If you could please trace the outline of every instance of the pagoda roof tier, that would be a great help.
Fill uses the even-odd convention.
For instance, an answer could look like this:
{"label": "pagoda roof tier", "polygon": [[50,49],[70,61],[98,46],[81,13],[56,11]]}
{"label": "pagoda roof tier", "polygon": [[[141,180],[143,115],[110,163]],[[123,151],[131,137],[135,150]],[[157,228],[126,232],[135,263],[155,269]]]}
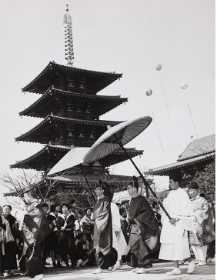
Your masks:
{"label": "pagoda roof tier", "polygon": [[[45,171],[49,170],[68,152],[71,148],[70,146],[58,145],[51,145],[49,144],[44,147],[39,151],[26,159],[19,161],[12,165],[10,165],[11,168],[34,169],[38,171]],[[124,161],[128,159],[124,152],[120,149],[119,149],[107,156],[99,162],[102,166],[107,167],[111,165],[119,163]],[[138,155],[142,155],[143,151],[141,150],[137,150],[133,148],[128,148],[126,149],[128,153],[132,158]]]}
{"label": "pagoda roof tier", "polygon": [[[62,184],[64,185],[66,189],[72,187],[74,187],[83,188],[83,184],[85,184],[85,180],[82,174],[73,174],[69,175],[64,175],[52,177],[48,177],[45,179],[43,179],[37,183],[31,186],[37,188],[41,189],[45,187],[47,188],[46,184],[47,180],[49,183],[49,181],[53,184],[57,185]],[[96,183],[98,183],[99,178],[106,182],[110,184],[125,184],[125,185],[132,181],[132,176],[120,175],[108,175],[100,174],[102,175],[96,174],[98,175],[92,174],[87,174],[86,176],[88,181],[92,188]],[[18,196],[17,192],[13,191],[10,192],[2,194],[6,197],[9,196]],[[19,196],[23,195],[23,190],[18,190]]]}
{"label": "pagoda roof tier", "polygon": [[[107,129],[107,125],[113,126],[120,123],[115,121],[95,120],[87,120],[68,118],[56,116],[50,114],[41,122],[32,129],[26,133],[14,139],[17,141],[34,142],[43,144],[47,144],[51,141],[56,141],[60,140],[61,136],[60,129],[64,134],[67,129],[68,124],[76,132],[80,131],[81,127],[89,128],[93,127],[98,130],[97,138],[104,133]],[[80,146],[75,143],[74,142],[73,145]],[[86,138],[83,135],[82,138]],[[96,141],[96,139],[93,140]]]}
{"label": "pagoda roof tier", "polygon": [[65,98],[70,101],[74,102],[75,101],[86,103],[89,104],[93,104],[94,109],[98,116],[102,115],[123,103],[128,101],[128,98],[122,98],[119,96],[114,96],[92,95],[79,93],[71,91],[66,91],[58,89],[51,87],[35,102],[30,106],[18,114],[21,116],[25,115],[26,116],[30,116],[35,117],[44,118],[52,112],[58,111],[58,105],[59,103],[58,98]]}
{"label": "pagoda roof tier", "polygon": [[10,165],[10,169],[11,168],[34,169],[38,171],[43,171],[52,168],[66,153],[70,150],[70,146],[58,145],[52,145],[48,144],[39,151],[31,156],[23,160],[19,161],[18,161],[14,164]]}
{"label": "pagoda roof tier", "polygon": [[[58,64],[53,61],[49,63],[41,73],[32,81],[26,86],[21,91],[27,92],[31,92],[43,94],[48,88],[55,84],[59,81],[60,83],[60,76],[66,76],[66,80],[72,80],[72,86],[76,87],[81,92],[85,91],[89,93],[94,94],[106,87],[112,83],[116,80],[122,77],[122,74],[118,74],[114,72],[101,72],[88,70],[64,65]],[[73,85],[73,81],[77,82],[77,79],[81,79],[78,84]],[[82,79],[84,79],[84,84],[82,84]]]}
{"label": "pagoda roof tier", "polygon": [[[87,179],[90,184],[94,183],[92,184],[98,183],[98,180],[101,179],[111,184],[112,183],[126,183],[126,184],[132,180],[132,176],[120,175],[109,175],[105,177],[104,175],[86,174]],[[86,182],[82,174],[71,174],[69,175],[64,175],[52,177],[47,177],[48,180],[55,181],[61,183],[65,183],[68,185],[81,185]]]}

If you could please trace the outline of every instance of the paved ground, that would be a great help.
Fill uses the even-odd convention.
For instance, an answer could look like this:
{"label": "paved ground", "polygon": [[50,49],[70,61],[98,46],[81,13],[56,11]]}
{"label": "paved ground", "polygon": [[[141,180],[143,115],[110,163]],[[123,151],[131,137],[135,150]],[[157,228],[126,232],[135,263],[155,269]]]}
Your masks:
{"label": "paved ground", "polygon": [[[95,275],[91,273],[95,270],[95,268],[65,269],[66,268],[58,269],[48,269],[44,275],[44,279],[57,280],[105,280],[109,279],[116,280],[139,279],[152,280],[165,280],[169,279],[170,280],[174,279],[183,280],[187,279],[194,280],[211,280],[215,279],[215,264],[211,263],[201,267],[196,267],[195,271],[192,274],[188,275],[186,271],[187,271],[187,265],[182,265],[180,266],[182,273],[181,275],[173,276],[169,276],[164,273],[170,271],[173,267],[171,262],[166,263],[155,263],[151,269],[149,269],[147,273],[139,275],[132,272],[130,267],[124,265],[121,269],[114,272],[105,272],[101,274]],[[11,277],[7,277],[4,279],[12,279],[16,280],[25,279],[30,279],[25,276],[17,276],[19,275]]]}

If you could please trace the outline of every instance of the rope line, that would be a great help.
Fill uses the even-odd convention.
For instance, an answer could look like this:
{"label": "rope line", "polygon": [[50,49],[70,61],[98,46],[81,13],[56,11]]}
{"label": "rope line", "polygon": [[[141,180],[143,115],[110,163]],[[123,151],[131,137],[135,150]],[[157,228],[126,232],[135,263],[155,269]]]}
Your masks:
{"label": "rope line", "polygon": [[152,114],[154,121],[157,133],[158,138],[163,152],[164,154],[164,150],[163,146],[159,133],[156,121],[153,111]]}

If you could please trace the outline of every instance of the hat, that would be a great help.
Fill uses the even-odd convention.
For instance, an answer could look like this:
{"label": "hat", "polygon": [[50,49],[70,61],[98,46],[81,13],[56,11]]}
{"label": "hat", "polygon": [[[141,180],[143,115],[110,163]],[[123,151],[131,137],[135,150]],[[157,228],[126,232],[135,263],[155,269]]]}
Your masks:
{"label": "hat", "polygon": [[177,180],[180,184],[181,179],[182,181],[182,176],[180,171],[172,171],[169,175],[169,179],[175,181],[176,182]]}
{"label": "hat", "polygon": [[137,188],[138,189],[139,188],[138,181],[138,177],[134,176],[132,177],[133,179],[133,187]]}
{"label": "hat", "polygon": [[129,202],[129,199],[124,199],[121,201],[121,205],[125,204],[125,203]]}
{"label": "hat", "polygon": [[189,186],[189,189],[194,189],[198,190],[199,188],[198,184],[195,182],[191,182]]}

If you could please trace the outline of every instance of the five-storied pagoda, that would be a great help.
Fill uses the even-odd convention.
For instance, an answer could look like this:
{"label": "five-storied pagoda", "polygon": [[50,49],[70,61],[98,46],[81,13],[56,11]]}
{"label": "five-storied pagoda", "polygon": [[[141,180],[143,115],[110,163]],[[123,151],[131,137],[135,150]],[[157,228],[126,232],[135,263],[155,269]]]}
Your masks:
{"label": "five-storied pagoda", "polygon": [[[67,6],[67,12],[64,16],[65,42],[65,57],[67,61],[67,66],[58,64],[54,62],[50,62],[42,72],[32,81],[21,90],[24,92],[30,92],[40,94],[39,99],[26,109],[19,113],[20,116],[30,116],[44,119],[41,122],[29,131],[14,140],[19,141],[34,142],[43,144],[44,146],[40,151],[33,155],[12,165],[11,168],[15,168],[34,169],[38,171],[44,171],[45,177],[49,170],[70,150],[71,146],[80,147],[90,147],[107,129],[107,125],[114,126],[120,122],[114,121],[110,121],[100,120],[100,116],[123,103],[127,102],[127,98],[122,98],[119,96],[111,96],[99,95],[98,92],[122,77],[122,74],[99,72],[77,68],[73,66],[74,59],[71,17]],[[117,149],[117,151],[101,160],[92,164],[83,164],[82,168],[84,169],[90,183],[96,182],[102,174],[109,174],[108,168],[109,166],[123,161],[127,159],[123,151]],[[60,174],[50,179],[58,184],[67,188],[80,187],[83,181],[82,175],[79,169],[71,170],[65,174]],[[124,182],[129,180],[128,176],[109,175],[108,179],[114,182]],[[131,157],[141,155],[143,151],[132,149],[126,149]]]}

